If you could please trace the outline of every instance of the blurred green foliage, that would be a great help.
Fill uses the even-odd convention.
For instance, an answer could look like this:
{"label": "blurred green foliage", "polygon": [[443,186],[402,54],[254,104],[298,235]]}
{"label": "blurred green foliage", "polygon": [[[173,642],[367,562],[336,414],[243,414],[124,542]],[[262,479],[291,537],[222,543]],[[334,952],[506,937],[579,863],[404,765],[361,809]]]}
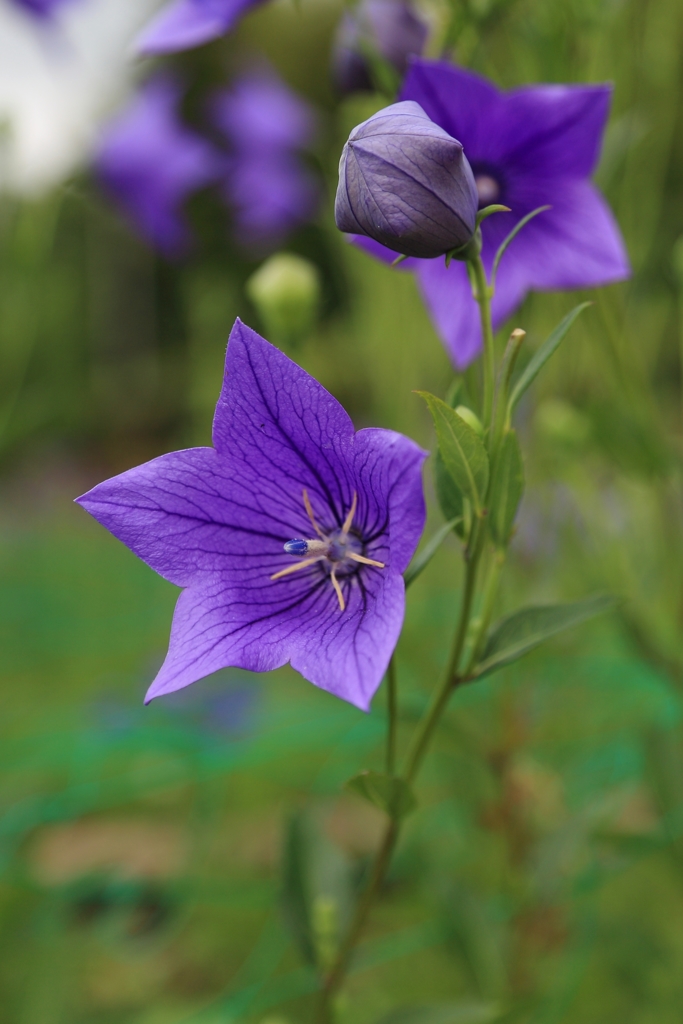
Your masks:
{"label": "blurred green foliage", "polygon": [[[89,483],[176,446],[207,443],[229,326],[236,315],[264,330],[244,286],[260,263],[235,250],[206,195],[191,210],[200,243],[187,263],[168,266],[143,245],[84,175],[39,202],[0,202],[0,439],[4,498],[0,537],[3,674],[0,812],[0,1024],[211,1024],[305,1022],[315,976],[288,937],[280,896],[282,877],[296,877],[301,857],[316,861],[314,891],[299,890],[313,929],[299,943],[323,956],[346,898],[363,877],[381,817],[341,787],[360,768],[382,770],[383,694],[367,717],[284,670],[262,680],[230,671],[143,710],[143,691],[164,651],[176,592],[68,503]],[[509,86],[536,81],[615,81],[614,108],[598,178],[624,231],[635,270],[632,282],[601,291],[519,407],[527,483],[500,609],[610,590],[623,598],[617,613],[554,641],[546,651],[457,693],[420,785],[420,798],[339,1010],[342,1024],[372,1024],[401,1005],[435,1006],[431,1020],[497,1019],[532,1024],[675,1024],[683,1001],[683,743],[680,690],[683,683],[683,503],[681,497],[683,150],[681,120],[683,10],[675,0],[444,0],[433,6],[433,55],[448,47],[456,59]],[[346,246],[331,225],[331,199],[339,150],[350,127],[384,102],[379,96],[336,102],[328,81],[328,51],[339,5],[303,0],[263,6],[231,38],[177,59],[192,84],[187,115],[197,117],[203,91],[259,51],[319,107],[323,131],[315,158],[328,184],[323,212],[286,247],[316,265],[323,285],[319,321],[294,355],[344,403],[356,422],[398,428],[431,446],[431,429],[416,388],[446,395],[453,376],[409,275],[385,268]],[[397,655],[405,729],[419,715],[443,661],[460,561],[454,539],[411,588],[407,625]],[[534,295],[513,320],[527,330],[526,358],[579,298]],[[428,472],[431,531],[440,525]]]}

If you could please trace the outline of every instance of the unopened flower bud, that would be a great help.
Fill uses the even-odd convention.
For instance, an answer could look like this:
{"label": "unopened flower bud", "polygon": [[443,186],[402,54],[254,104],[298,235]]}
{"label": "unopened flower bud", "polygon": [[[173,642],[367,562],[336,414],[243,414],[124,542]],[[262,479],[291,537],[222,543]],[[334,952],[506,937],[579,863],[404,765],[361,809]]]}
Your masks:
{"label": "unopened flower bud", "polygon": [[481,421],[477,415],[468,407],[463,405],[456,406],[455,412],[482,438],[484,435],[484,429]]}
{"label": "unopened flower bud", "polygon": [[362,0],[354,12],[346,12],[341,21],[335,39],[332,62],[333,77],[338,91],[343,94],[359,91],[372,91],[378,84],[373,69],[372,55],[387,62],[400,77],[406,73],[409,56],[421,54],[428,35],[427,25],[420,19],[410,4],[402,0]]}
{"label": "unopened flower bud", "polygon": [[246,286],[247,294],[259,313],[270,336],[279,342],[294,343],[303,339],[310,331],[316,319],[320,301],[320,277],[317,267],[308,260],[290,253],[280,253],[272,256],[248,279]]}
{"label": "unopened flower bud", "polygon": [[431,259],[466,245],[474,235],[478,196],[473,175],[461,144],[432,121],[418,104],[412,101],[403,101],[383,109],[353,130],[341,156],[334,217],[340,231],[367,236],[402,255]]}

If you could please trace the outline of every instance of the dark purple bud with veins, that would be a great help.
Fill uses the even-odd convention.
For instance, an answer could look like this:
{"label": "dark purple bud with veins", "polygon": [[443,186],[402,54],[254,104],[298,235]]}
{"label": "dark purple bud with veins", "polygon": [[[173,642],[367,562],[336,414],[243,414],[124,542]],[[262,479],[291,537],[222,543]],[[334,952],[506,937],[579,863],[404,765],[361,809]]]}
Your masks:
{"label": "dark purple bud with veins", "polygon": [[341,231],[369,237],[402,255],[431,259],[466,245],[473,236],[479,200],[475,181],[461,144],[432,121],[416,102],[404,101],[385,108],[353,130],[342,153],[335,209],[336,224]]}

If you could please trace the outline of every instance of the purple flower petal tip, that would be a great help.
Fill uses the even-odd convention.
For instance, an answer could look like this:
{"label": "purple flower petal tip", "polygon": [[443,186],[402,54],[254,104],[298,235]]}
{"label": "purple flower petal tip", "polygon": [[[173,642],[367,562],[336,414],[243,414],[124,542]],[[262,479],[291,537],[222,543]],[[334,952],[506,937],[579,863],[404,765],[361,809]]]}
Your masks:
{"label": "purple flower petal tip", "polygon": [[136,43],[136,50],[143,55],[156,55],[177,52],[197,47],[227,34],[248,10],[260,4],[264,0],[174,0],[155,17],[139,36]]}
{"label": "purple flower petal tip", "polygon": [[[497,248],[515,224],[537,207],[548,205],[552,208],[529,223],[511,244],[500,265],[492,311],[495,328],[501,325],[531,290],[559,290],[600,286],[628,278],[631,269],[620,231],[606,203],[589,180],[597,164],[612,93],[610,85],[538,85],[503,92],[481,76],[446,63],[418,58],[411,61],[400,98],[418,104],[432,121],[461,144],[472,169],[480,207],[500,202],[513,212],[490,217],[482,223],[484,261],[489,271]],[[463,263],[444,268],[442,260],[416,260],[414,266],[430,315],[457,369],[463,369],[481,350],[480,328]]]}
{"label": "purple flower petal tip", "polygon": [[213,447],[172,452],[102,483],[77,500],[86,510],[157,572],[183,589],[176,608],[167,658],[147,694],[147,700],[179,689],[224,667],[237,667],[260,673],[288,663],[314,684],[366,711],[383,676],[401,628],[404,611],[404,572],[420,539],[425,517],[420,468],[427,453],[406,437],[384,429],[355,430],[343,408],[316,380],[238,320],[229,339],[223,386],[214,418]]}

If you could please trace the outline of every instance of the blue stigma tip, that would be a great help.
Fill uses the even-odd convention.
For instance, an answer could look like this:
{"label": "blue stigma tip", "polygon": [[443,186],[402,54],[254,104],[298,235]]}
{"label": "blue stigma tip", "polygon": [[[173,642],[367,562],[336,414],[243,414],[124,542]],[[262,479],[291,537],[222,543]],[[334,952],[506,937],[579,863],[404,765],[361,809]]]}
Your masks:
{"label": "blue stigma tip", "polygon": [[303,539],[294,539],[284,544],[284,551],[288,554],[298,556],[304,556],[308,551],[308,542]]}

